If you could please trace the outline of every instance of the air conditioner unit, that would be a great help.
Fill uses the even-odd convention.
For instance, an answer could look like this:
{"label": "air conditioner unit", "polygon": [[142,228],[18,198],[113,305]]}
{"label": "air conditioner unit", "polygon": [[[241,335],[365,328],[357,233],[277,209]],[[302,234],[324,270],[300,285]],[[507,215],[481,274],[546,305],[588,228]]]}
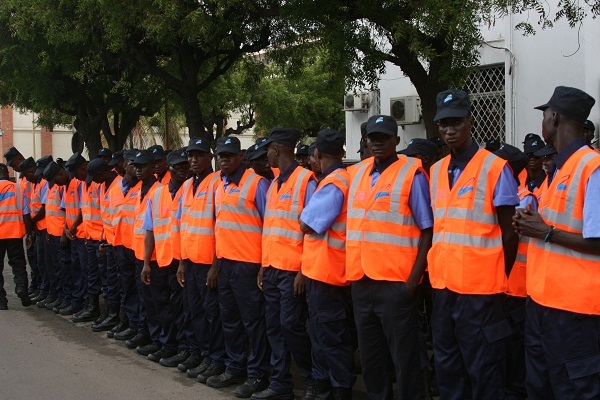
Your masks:
{"label": "air conditioner unit", "polygon": [[369,93],[360,93],[355,95],[353,94],[347,94],[344,98],[344,111],[361,111],[365,112],[368,111],[369,105]]}
{"label": "air conditioner unit", "polygon": [[421,119],[421,102],[419,96],[406,96],[404,97],[390,98],[390,113],[392,117],[394,117],[399,125],[418,124]]}

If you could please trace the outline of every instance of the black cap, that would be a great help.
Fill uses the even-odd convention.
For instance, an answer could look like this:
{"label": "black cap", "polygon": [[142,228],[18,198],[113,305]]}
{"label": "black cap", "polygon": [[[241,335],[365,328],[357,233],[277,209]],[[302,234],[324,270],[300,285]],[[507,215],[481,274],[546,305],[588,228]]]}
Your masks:
{"label": "black cap", "polygon": [[101,148],[98,153],[97,156],[97,157],[104,156],[112,157],[113,154],[111,150],[107,148]]}
{"label": "black cap", "polygon": [[217,139],[216,154],[224,153],[228,153],[237,154],[241,152],[241,144],[238,138],[234,136],[227,136]]}
{"label": "black cap", "polygon": [[557,151],[552,144],[547,144],[547,145],[533,153],[534,156],[539,157],[543,157],[557,153]]}
{"label": "black cap", "polygon": [[321,152],[329,155],[338,156],[344,152],[345,136],[340,132],[335,130],[329,129],[325,129],[318,132],[315,143],[316,148]]}
{"label": "black cap", "polygon": [[110,166],[114,166],[121,161],[125,160],[124,159],[124,154],[123,156],[124,151],[122,150],[120,150],[112,154],[112,157],[109,163],[107,164]]}
{"label": "black cap", "polygon": [[130,161],[134,164],[138,164],[141,165],[146,164],[153,163],[155,160],[151,153],[149,151],[145,150],[138,150],[133,157],[134,158]]}
{"label": "black cap", "polygon": [[575,121],[584,124],[592,108],[595,103],[595,99],[588,94],[578,89],[564,86],[556,87],[552,96],[547,103],[536,107],[535,108],[543,111],[550,107],[558,113],[567,117]]}
{"label": "black cap", "polygon": [[257,159],[261,157],[267,153],[266,147],[262,147],[258,144],[257,144],[250,146],[246,151],[246,152],[245,156],[247,161],[252,161]]}
{"label": "black cap", "polygon": [[389,135],[398,136],[398,126],[396,121],[393,117],[385,115],[376,115],[369,118],[367,122],[366,131],[366,137],[372,133],[384,133]]}
{"label": "black cap", "polygon": [[361,138],[365,138],[366,136],[367,121],[361,123],[360,128],[361,134]]}
{"label": "black cap", "polygon": [[43,172],[45,168],[49,163],[53,161],[53,160],[52,156],[44,156],[36,161],[36,168],[35,175],[38,176],[42,176]]}
{"label": "black cap", "polygon": [[584,129],[588,130],[592,132],[595,132],[595,127],[592,121],[588,120],[587,119],[584,123]]}
{"label": "black cap", "polygon": [[135,156],[139,150],[134,148],[133,149],[129,149],[124,151],[123,156],[124,160],[131,161],[135,160]]}
{"label": "black cap", "polygon": [[54,181],[58,172],[62,170],[63,168],[57,163],[53,161],[49,163],[46,167],[43,172],[43,177],[48,181],[49,187],[50,188],[54,185]]}
{"label": "black cap", "polygon": [[314,151],[316,147],[316,143],[312,143],[309,147],[308,152],[309,156],[313,156],[314,155]]}
{"label": "black cap", "polygon": [[76,170],[87,161],[79,152],[76,152],[69,158],[65,165],[65,169],[70,172],[69,173],[70,177],[73,178],[75,177]]}
{"label": "black cap", "polygon": [[439,134],[438,136],[432,137],[428,139],[438,147],[438,149],[444,147],[442,146],[446,146],[446,144]]}
{"label": "black cap", "polygon": [[301,143],[296,147],[296,155],[304,155],[308,156],[308,145]]}
{"label": "black cap", "polygon": [[523,142],[524,148],[524,154],[531,154],[543,148],[545,144],[541,137],[538,134],[528,133],[525,137]]}
{"label": "black cap", "polygon": [[155,161],[161,160],[166,157],[166,154],[163,147],[160,145],[152,145],[154,146],[150,146],[147,150],[153,157]]}
{"label": "black cap", "polygon": [[398,154],[403,154],[411,157],[416,155],[421,154],[425,155],[433,159],[437,156],[438,152],[438,147],[434,143],[427,139],[419,138],[415,138],[411,140],[406,148],[398,152]]}
{"label": "black cap", "polygon": [[487,140],[485,145],[485,149],[491,152],[495,152],[495,151],[499,150],[502,145],[502,143],[497,139],[489,139],[491,140]]}
{"label": "black cap", "polygon": [[210,143],[208,140],[200,138],[190,138],[189,143],[187,147],[187,151],[199,151],[207,153],[211,153],[211,150]]}
{"label": "black cap", "polygon": [[102,159],[97,158],[95,159],[90,161],[87,167],[87,171],[86,184],[90,184],[95,176],[99,173],[103,172],[109,169],[108,166]]}
{"label": "black cap", "polygon": [[470,113],[472,108],[470,102],[468,94],[462,90],[451,89],[438,93],[436,99],[437,111],[433,121],[438,121],[447,118],[461,118],[465,117]]}
{"label": "black cap", "polygon": [[21,172],[20,173],[19,178],[23,178],[24,177],[26,172],[31,169],[31,168],[36,167],[36,163],[32,156],[22,161],[18,166]]}
{"label": "black cap", "polygon": [[518,148],[508,144],[505,144],[498,149],[498,150],[494,152],[495,155],[508,161],[508,163],[512,170],[516,180],[521,171],[526,167],[529,161],[529,157],[523,152]]}
{"label": "black cap", "polygon": [[264,142],[268,140],[268,138],[267,137],[264,137],[256,139],[255,144],[260,145],[264,143]]}
{"label": "black cap", "polygon": [[167,157],[167,160],[168,164],[172,166],[186,162],[187,163],[188,162],[187,153],[185,149],[177,149],[179,150],[175,150],[171,151]]}
{"label": "black cap", "polygon": [[14,147],[10,147],[4,154],[4,156],[7,162],[7,164],[11,164],[12,160],[16,157],[18,156],[22,156],[22,154],[13,146]]}
{"label": "black cap", "polygon": [[282,145],[288,147],[294,148],[301,136],[301,134],[296,128],[292,128],[274,127],[271,131],[268,139],[260,144],[264,147],[271,143],[277,143]]}

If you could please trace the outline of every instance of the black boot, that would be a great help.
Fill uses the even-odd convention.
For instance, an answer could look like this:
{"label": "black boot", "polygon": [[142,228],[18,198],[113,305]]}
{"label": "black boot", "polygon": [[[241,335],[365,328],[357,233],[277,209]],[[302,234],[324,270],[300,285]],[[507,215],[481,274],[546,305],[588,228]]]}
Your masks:
{"label": "black boot", "polygon": [[32,306],[32,302],[28,294],[27,287],[28,286],[18,286],[16,289],[16,295],[20,298],[21,302],[24,307]]}
{"label": "black boot", "polygon": [[107,331],[113,328],[118,325],[120,321],[119,314],[120,310],[118,307],[114,308],[115,307],[110,307],[108,311],[108,315],[106,316],[104,320],[97,324],[96,323],[92,324],[92,331],[97,332]]}
{"label": "black boot", "polygon": [[127,317],[128,316],[124,316],[120,323],[118,324],[107,332],[107,337],[109,338],[113,338],[116,333],[122,332],[129,328],[129,321]]}
{"label": "black boot", "polygon": [[99,301],[99,295],[90,295],[88,300],[88,304],[81,314],[75,315],[72,318],[72,322],[78,323],[79,322],[88,322],[93,321],[100,316]]}

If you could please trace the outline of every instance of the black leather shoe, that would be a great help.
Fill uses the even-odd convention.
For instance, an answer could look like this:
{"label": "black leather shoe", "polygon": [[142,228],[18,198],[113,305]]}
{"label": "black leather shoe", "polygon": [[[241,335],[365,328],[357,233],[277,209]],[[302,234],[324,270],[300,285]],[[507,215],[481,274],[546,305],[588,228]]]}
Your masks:
{"label": "black leather shoe", "polygon": [[59,309],[59,314],[62,315],[73,315],[83,310],[80,309],[80,310],[73,308],[70,304],[68,307]]}
{"label": "black leather shoe", "polygon": [[269,388],[268,388],[260,392],[254,393],[251,397],[252,400],[294,400],[294,394],[292,391],[288,392],[277,392]]}
{"label": "black leather shoe", "polygon": [[46,304],[49,303],[56,301],[56,298],[50,298],[48,297],[36,302],[36,306],[41,309],[45,308]]}
{"label": "black leather shoe", "polygon": [[129,321],[127,317],[125,317],[114,327],[107,332],[107,337],[109,338],[113,338],[116,333],[122,332],[127,329],[128,329],[129,325]]}
{"label": "black leather shoe", "polygon": [[197,366],[188,370],[186,375],[190,378],[197,378],[199,374],[200,374],[206,371],[210,366],[210,362],[208,361],[201,361],[201,363]]}
{"label": "black leather shoe", "polygon": [[99,310],[95,309],[89,307],[84,309],[82,313],[77,314],[73,315],[72,320],[72,322],[76,323],[85,322],[89,322],[93,321],[98,318],[99,314]]}
{"label": "black leather shoe", "polygon": [[254,393],[262,391],[268,388],[269,380],[266,378],[258,379],[260,378],[248,378],[244,383],[236,388],[234,392],[234,395],[239,398],[250,398]]}
{"label": "black leather shoe", "polygon": [[225,365],[221,363],[217,364],[213,363],[211,363],[211,365],[202,373],[198,375],[197,380],[200,383],[206,384],[207,380],[211,377],[215,376],[219,376],[225,372]]}
{"label": "black leather shoe", "polygon": [[[125,344],[127,348],[134,349],[140,346],[145,346],[151,343],[152,342],[149,336],[141,333],[137,333],[134,337],[128,340],[126,340]],[[114,336],[118,340],[123,340],[117,338],[117,335]]]}
{"label": "black leather shoe", "polygon": [[[113,337],[116,340],[122,341],[126,341],[133,340],[137,334],[137,330],[130,328],[128,328],[120,332],[115,333]],[[130,347],[133,348],[137,347],[137,345],[134,347]]]}
{"label": "black leather shoe", "polygon": [[63,301],[58,305],[54,307],[53,307],[52,311],[57,314],[60,312],[60,309],[69,307],[70,305],[70,303]]}
{"label": "black leather shoe", "polygon": [[156,362],[158,363],[161,359],[166,358],[172,357],[176,355],[177,355],[178,350],[176,349],[168,349],[163,347],[159,350],[153,353],[148,354],[147,358],[151,361]]}
{"label": "black leather shoe", "polygon": [[[214,375],[209,377],[206,381],[206,385],[215,388],[221,388],[230,386],[235,384],[242,383],[246,380],[246,375],[235,375],[226,371],[218,375]],[[199,374],[198,378],[201,376]]]}
{"label": "black leather shoe", "polygon": [[44,297],[40,297],[40,292],[38,291],[36,291],[29,296],[32,301],[34,303],[42,299]]}
{"label": "black leather shoe", "polygon": [[100,312],[97,318],[93,320],[93,321],[92,325],[98,325],[102,323],[108,316],[108,313],[104,312]]}
{"label": "black leather shoe", "polygon": [[178,366],[181,363],[188,359],[190,354],[189,351],[185,350],[179,350],[176,354],[170,357],[164,357],[159,360],[160,365],[167,367],[173,368]]}
{"label": "black leather shoe", "polygon": [[62,304],[62,300],[61,300],[57,298],[55,301],[51,302],[46,302],[45,307],[48,310],[53,310],[53,308]]}
{"label": "black leather shoe", "polygon": [[120,323],[119,314],[118,310],[115,312],[110,312],[99,324],[93,323],[92,326],[92,331],[97,332],[108,331]]}
{"label": "black leather shoe", "polygon": [[150,344],[143,346],[139,346],[136,348],[136,352],[141,355],[146,357],[151,354],[157,352],[163,347],[159,344],[154,343],[150,343]]}
{"label": "black leather shoe", "polygon": [[31,306],[32,302],[28,294],[28,292],[26,288],[22,287],[18,287],[16,290],[16,295],[20,298],[22,306],[27,307]]}
{"label": "black leather shoe", "polygon": [[[201,355],[197,354],[191,354],[187,359],[178,365],[178,370],[182,372],[186,372],[197,367],[201,364],[203,358]],[[193,377],[197,377],[197,375]]]}

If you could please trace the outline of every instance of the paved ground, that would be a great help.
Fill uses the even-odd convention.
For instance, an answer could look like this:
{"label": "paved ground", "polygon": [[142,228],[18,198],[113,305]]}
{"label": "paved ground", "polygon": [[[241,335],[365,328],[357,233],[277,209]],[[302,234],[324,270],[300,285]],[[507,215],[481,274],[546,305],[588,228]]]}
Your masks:
{"label": "paved ground", "polygon": [[[72,324],[68,318],[34,307],[24,308],[14,294],[14,286],[10,269],[5,261],[5,288],[8,292],[9,310],[0,312],[0,400],[29,400],[34,399],[55,400],[136,400],[162,400],[175,398],[234,399],[231,389],[212,389],[189,378],[175,369],[168,369],[152,362],[125,347],[123,343],[106,338],[105,333],[93,333],[87,324]],[[366,393],[355,391],[355,399],[366,399]],[[300,399],[303,391],[299,388],[295,396]],[[359,389],[363,387],[360,380],[355,388]]]}

